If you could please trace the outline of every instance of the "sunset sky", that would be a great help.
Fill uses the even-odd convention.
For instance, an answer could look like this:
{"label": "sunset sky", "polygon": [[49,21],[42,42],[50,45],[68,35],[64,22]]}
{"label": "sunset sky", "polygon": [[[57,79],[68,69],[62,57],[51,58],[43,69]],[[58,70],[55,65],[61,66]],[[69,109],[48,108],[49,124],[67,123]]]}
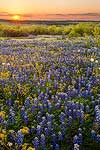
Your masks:
{"label": "sunset sky", "polygon": [[21,19],[30,20],[48,19],[52,20],[54,19],[63,20],[63,19],[67,20],[72,19],[76,20],[80,19],[89,20],[100,20],[100,0],[0,0],[0,19],[10,19],[15,15],[20,15],[20,17]]}

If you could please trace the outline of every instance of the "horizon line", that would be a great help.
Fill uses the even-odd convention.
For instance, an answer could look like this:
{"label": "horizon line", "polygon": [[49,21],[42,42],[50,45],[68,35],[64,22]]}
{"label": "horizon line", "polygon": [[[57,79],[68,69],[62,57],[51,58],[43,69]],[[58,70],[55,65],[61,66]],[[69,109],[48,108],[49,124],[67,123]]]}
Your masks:
{"label": "horizon line", "polygon": [[16,22],[20,22],[31,21],[35,22],[36,21],[41,21],[39,22],[44,21],[44,22],[47,21],[53,21],[54,22],[59,21],[63,22],[61,21],[66,22],[66,21],[69,22],[67,21],[75,22],[73,21],[78,22],[83,22],[81,21],[86,22],[100,22],[100,20],[96,20],[91,18],[92,19],[65,19],[67,18],[63,19],[55,19],[57,18],[51,19],[37,19],[39,18],[35,19],[26,19],[20,20],[22,19],[15,21],[11,19],[4,19],[0,18],[0,22],[2,20],[3,21],[7,21]]}

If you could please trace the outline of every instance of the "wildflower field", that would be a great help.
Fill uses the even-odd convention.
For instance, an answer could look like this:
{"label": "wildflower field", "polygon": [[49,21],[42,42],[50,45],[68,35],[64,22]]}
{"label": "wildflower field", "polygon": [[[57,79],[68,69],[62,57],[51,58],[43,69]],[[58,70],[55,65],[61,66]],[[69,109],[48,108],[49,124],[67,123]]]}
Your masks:
{"label": "wildflower field", "polygon": [[100,40],[94,36],[82,37],[76,37],[78,38],[63,36],[50,36],[38,36],[33,39],[25,39],[1,38],[0,41],[0,110],[0,150],[100,150]]}

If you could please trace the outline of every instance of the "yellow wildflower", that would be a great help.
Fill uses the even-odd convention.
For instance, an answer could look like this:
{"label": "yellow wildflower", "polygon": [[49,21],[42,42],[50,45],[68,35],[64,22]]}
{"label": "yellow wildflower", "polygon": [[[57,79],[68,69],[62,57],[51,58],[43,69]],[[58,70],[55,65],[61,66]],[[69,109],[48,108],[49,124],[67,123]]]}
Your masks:
{"label": "yellow wildflower", "polygon": [[29,128],[27,127],[23,127],[21,130],[22,133],[24,134],[28,134],[29,132]]}
{"label": "yellow wildflower", "polygon": [[9,71],[7,72],[1,72],[0,75],[1,80],[2,78],[5,79],[9,77],[10,76],[10,72]]}
{"label": "yellow wildflower", "polygon": [[6,134],[6,130],[4,128],[2,131],[3,134]]}
{"label": "yellow wildflower", "polygon": [[10,147],[14,144],[10,142],[9,141],[7,145]]}
{"label": "yellow wildflower", "polygon": [[4,118],[5,116],[5,112],[3,111],[0,112],[0,117]]}
{"label": "yellow wildflower", "polygon": [[35,150],[35,148],[30,147],[26,150]]}
{"label": "yellow wildflower", "polygon": [[6,138],[6,135],[2,133],[0,133],[0,139],[3,140]]}
{"label": "yellow wildflower", "polygon": [[22,146],[22,150],[27,150],[27,143],[24,143]]}
{"label": "yellow wildflower", "polygon": [[84,117],[85,121],[86,120],[89,118],[89,114],[85,114]]}
{"label": "yellow wildflower", "polygon": [[9,130],[9,133],[13,133],[15,131],[13,130]]}

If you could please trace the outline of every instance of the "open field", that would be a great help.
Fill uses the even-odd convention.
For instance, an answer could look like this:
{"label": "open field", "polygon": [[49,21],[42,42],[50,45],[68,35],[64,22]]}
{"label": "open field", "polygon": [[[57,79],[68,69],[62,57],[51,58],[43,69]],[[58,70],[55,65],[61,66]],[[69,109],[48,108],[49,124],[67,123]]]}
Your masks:
{"label": "open field", "polygon": [[[99,37],[92,36],[88,37],[82,37],[54,36],[50,36],[46,35],[44,36],[34,36],[34,39],[27,39],[1,38],[0,41],[0,106],[1,110],[0,115],[0,150],[60,150],[100,150],[100,42]],[[100,27],[97,25],[95,30],[100,32]],[[1,30],[1,24],[0,29]]]}

